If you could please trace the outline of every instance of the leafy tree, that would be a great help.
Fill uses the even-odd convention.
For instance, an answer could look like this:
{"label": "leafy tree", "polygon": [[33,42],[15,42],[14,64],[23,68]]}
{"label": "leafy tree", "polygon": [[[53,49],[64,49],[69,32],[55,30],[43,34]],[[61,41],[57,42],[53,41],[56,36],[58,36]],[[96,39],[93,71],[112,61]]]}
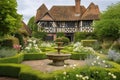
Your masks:
{"label": "leafy tree", "polygon": [[22,26],[21,20],[22,18],[22,16],[17,13],[17,8],[16,10],[17,4],[16,0],[0,0],[0,36],[5,36],[3,35],[13,33],[18,30],[18,28]]}
{"label": "leafy tree", "polygon": [[28,25],[32,31],[37,31],[37,24],[35,22],[35,17],[33,17],[35,16],[31,17],[28,23]]}
{"label": "leafy tree", "polygon": [[99,22],[98,20],[95,24],[95,31],[98,37],[102,40],[106,39],[115,40],[119,38],[120,36],[120,2],[116,4],[114,4],[108,7],[108,9],[101,14],[101,18]]}

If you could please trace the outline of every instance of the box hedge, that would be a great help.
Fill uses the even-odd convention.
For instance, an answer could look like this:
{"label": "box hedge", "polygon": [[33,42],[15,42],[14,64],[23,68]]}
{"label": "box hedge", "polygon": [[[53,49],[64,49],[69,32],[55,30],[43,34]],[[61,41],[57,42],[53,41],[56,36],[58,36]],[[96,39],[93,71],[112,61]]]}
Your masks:
{"label": "box hedge", "polygon": [[24,54],[22,53],[20,53],[16,55],[11,57],[4,58],[0,58],[0,63],[21,63],[22,62],[24,58]]}
{"label": "box hedge", "polygon": [[43,53],[39,54],[24,54],[24,60],[37,60],[46,59],[47,58],[46,54],[41,54]]}
{"label": "box hedge", "polygon": [[8,64],[10,63],[6,64],[8,63],[2,64],[1,62],[0,67],[0,76],[14,77],[17,78],[19,75],[20,70],[20,66],[17,64]]}

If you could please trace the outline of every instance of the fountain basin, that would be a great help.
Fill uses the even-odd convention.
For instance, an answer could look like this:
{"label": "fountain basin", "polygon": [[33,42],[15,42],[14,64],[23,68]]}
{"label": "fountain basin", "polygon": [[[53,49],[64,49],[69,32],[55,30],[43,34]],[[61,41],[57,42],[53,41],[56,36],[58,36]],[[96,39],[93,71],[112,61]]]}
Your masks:
{"label": "fountain basin", "polygon": [[65,60],[70,59],[71,54],[47,54],[48,59],[52,60],[53,61],[52,64],[56,66],[63,66],[65,64],[64,61]]}

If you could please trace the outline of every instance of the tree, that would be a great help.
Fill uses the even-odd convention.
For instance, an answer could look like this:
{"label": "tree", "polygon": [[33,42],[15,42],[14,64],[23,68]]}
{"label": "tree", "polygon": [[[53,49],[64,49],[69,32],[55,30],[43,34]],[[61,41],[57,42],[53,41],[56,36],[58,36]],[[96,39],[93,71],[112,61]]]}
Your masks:
{"label": "tree", "polygon": [[119,38],[120,36],[120,2],[116,4],[114,4],[108,7],[108,9],[101,14],[101,18],[99,22],[98,20],[95,24],[95,31],[98,37],[103,40],[106,39],[110,39],[115,40]]}
{"label": "tree", "polygon": [[28,25],[32,31],[37,31],[37,24],[35,22],[35,17],[33,17],[35,16],[31,17],[28,23]]}
{"label": "tree", "polygon": [[0,36],[4,36],[6,34],[10,34],[16,32],[18,29],[19,28],[22,26],[21,20],[22,22],[22,16],[17,13],[17,8],[16,10],[17,4],[16,0],[3,0],[5,1],[1,0],[0,1]]}

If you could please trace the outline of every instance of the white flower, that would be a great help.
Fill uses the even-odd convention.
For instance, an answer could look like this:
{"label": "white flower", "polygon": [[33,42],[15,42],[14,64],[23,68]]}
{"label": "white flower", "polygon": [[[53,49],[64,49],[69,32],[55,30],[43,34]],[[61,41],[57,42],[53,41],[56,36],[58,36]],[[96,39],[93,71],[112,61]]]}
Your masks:
{"label": "white flower", "polygon": [[109,65],[105,65],[106,69],[108,66]]}
{"label": "white flower", "polygon": [[24,48],[28,50],[31,48],[29,47]]}
{"label": "white flower", "polygon": [[94,65],[94,63],[90,63],[92,64],[93,67]]}
{"label": "white flower", "polygon": [[64,72],[62,73],[65,75],[68,73]]}
{"label": "white flower", "polygon": [[33,40],[34,45],[36,42],[36,40]]}
{"label": "white flower", "polygon": [[64,67],[67,67],[67,65],[64,65]]}
{"label": "white flower", "polygon": [[70,65],[70,67],[73,67],[73,65]]}
{"label": "white flower", "polygon": [[33,45],[36,47],[38,47],[38,45],[36,44]]}
{"label": "white flower", "polygon": [[111,75],[110,71],[108,74],[109,75]]}
{"label": "white flower", "polygon": [[89,79],[89,77],[87,76],[85,76],[85,79]]}
{"label": "white flower", "polygon": [[105,63],[105,60],[101,61],[104,63]]}
{"label": "white flower", "polygon": [[85,80],[85,77],[82,77],[83,80]]}
{"label": "white flower", "polygon": [[31,45],[33,44],[29,43],[29,47],[33,46]]}
{"label": "white flower", "polygon": [[82,78],[83,76],[84,75],[80,75],[78,76]]}
{"label": "white flower", "polygon": [[96,61],[93,62],[96,63]]}
{"label": "white flower", "polygon": [[115,79],[118,78],[114,75],[115,76],[111,76]]}
{"label": "white flower", "polygon": [[100,57],[101,56],[97,56],[96,60],[97,58],[97,61]]}
{"label": "white flower", "polygon": [[76,64],[72,65],[75,67],[76,67]]}
{"label": "white flower", "polygon": [[30,40],[29,38],[28,42],[32,42],[31,38]]}
{"label": "white flower", "polygon": [[76,77],[79,77],[78,73],[77,75],[76,73]]}
{"label": "white flower", "polygon": [[98,62],[99,65],[102,63]]}

